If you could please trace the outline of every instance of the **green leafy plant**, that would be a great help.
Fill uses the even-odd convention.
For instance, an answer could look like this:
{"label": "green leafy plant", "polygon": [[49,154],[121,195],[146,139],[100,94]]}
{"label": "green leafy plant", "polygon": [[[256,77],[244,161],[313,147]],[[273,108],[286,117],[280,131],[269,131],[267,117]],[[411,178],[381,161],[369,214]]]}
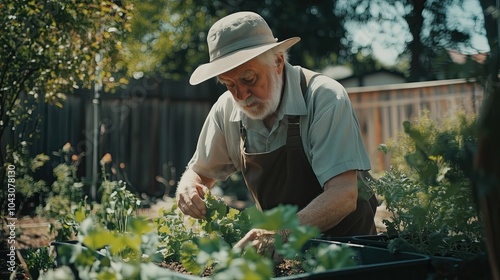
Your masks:
{"label": "green leafy plant", "polygon": [[[34,202],[39,204],[43,202],[44,197],[44,193],[48,192],[49,190],[45,181],[37,179],[35,173],[49,161],[49,156],[43,154],[39,154],[32,158],[29,157],[29,146],[27,142],[22,142],[18,148],[18,150],[13,150],[9,147],[7,147],[7,152],[12,155],[12,165],[15,166],[15,170],[16,176],[14,185],[16,186],[16,191],[20,198],[20,203],[17,209],[18,214],[22,211],[27,202],[36,198],[38,201]],[[7,199],[3,198],[1,201],[6,204]],[[0,197],[4,197],[7,192],[4,192]],[[6,169],[6,166],[2,166],[2,169]],[[7,186],[7,181],[5,181],[5,186]],[[5,210],[6,205],[2,205]]]}
{"label": "green leafy plant", "polygon": [[66,143],[62,148],[52,154],[59,158],[59,162],[53,169],[53,173],[55,180],[52,184],[44,207],[40,206],[38,213],[40,215],[49,218],[57,218],[69,212],[72,204],[80,202],[83,197],[83,188],[84,184],[80,181],[76,174],[80,161],[82,155],[77,155],[74,153],[70,143]]}
{"label": "green leafy plant", "polygon": [[103,179],[99,189],[101,196],[101,201],[100,205],[97,205],[97,216],[99,217],[99,221],[105,225],[109,229],[116,230],[120,232],[126,232],[128,223],[127,220],[132,213],[137,214],[138,209],[141,204],[141,200],[133,193],[127,189],[128,186],[126,182],[122,180],[114,181],[109,180],[106,170],[106,166],[112,162],[111,154],[107,153],[103,157],[100,162],[102,178]]}
{"label": "green leafy plant", "polygon": [[29,273],[33,279],[38,279],[39,274],[49,270],[53,268],[54,258],[50,253],[49,247],[41,247],[36,249],[32,248],[27,249],[26,254],[24,258],[26,264],[29,270]]}
{"label": "green leafy plant", "polygon": [[72,203],[68,212],[60,215],[56,218],[57,223],[51,223],[51,230],[56,232],[55,240],[70,240],[74,238],[78,233],[80,224],[85,219],[91,215],[91,206],[87,202],[87,196],[77,204]]}
{"label": "green leafy plant", "polygon": [[472,193],[470,176],[471,166],[470,154],[476,142],[474,131],[476,118],[460,113],[446,120],[440,125],[433,121],[425,113],[412,123],[404,122],[404,133],[400,134],[384,148],[392,154],[393,166],[378,179],[371,182],[377,194],[381,196],[392,216],[391,220],[384,220],[388,235],[401,237],[405,240],[391,240],[390,248],[395,249],[408,248],[432,255],[463,257],[481,252],[484,248],[484,237],[483,230]]}
{"label": "green leafy plant", "polygon": [[127,184],[123,181],[110,181],[106,172],[106,167],[111,161],[111,154],[106,154],[101,161],[102,177],[100,188],[99,187],[101,198],[100,203],[96,202],[88,203],[87,198],[84,194],[83,188],[84,184],[81,179],[77,177],[77,171],[82,155],[78,155],[74,153],[70,143],[66,143],[59,151],[54,152],[61,162],[53,169],[55,180],[52,185],[45,205],[39,207],[38,214],[46,218],[53,219],[51,223],[51,232],[56,232],[56,240],[69,240],[74,238],[78,234],[79,228],[79,224],[92,213],[100,223],[104,225],[109,229],[115,229],[120,232],[126,232],[129,218],[132,214],[137,214],[142,201],[133,193],[127,189]]}
{"label": "green leafy plant", "polygon": [[170,209],[161,208],[158,213],[158,217],[154,218],[153,221],[158,233],[160,242],[159,250],[167,260],[176,261],[180,261],[180,249],[182,244],[194,239],[195,234],[187,225],[185,221],[184,216],[181,212],[177,210],[177,205],[174,203]]}
{"label": "green leafy plant", "polygon": [[148,279],[156,279],[171,276],[171,272],[153,264],[152,261],[158,261],[162,258],[161,254],[156,253],[158,238],[151,225],[147,220],[140,218],[132,218],[128,220],[127,232],[120,232],[107,229],[93,218],[89,217],[81,223],[79,236],[77,244],[58,244],[56,261],[60,267],[43,275],[40,279],[54,279],[56,274],[63,275],[64,279],[135,279],[139,280]]}
{"label": "green leafy plant", "polygon": [[228,207],[222,198],[215,196],[208,192],[204,199],[206,205],[207,211],[205,220],[198,221],[203,231],[207,233],[220,233],[220,237],[231,245],[233,245],[241,239],[248,232],[251,227],[251,222],[248,215],[246,213],[233,208]]}
{"label": "green leafy plant", "polygon": [[354,255],[353,251],[345,248],[336,244],[320,244],[319,246],[313,247],[305,251],[304,257],[305,261],[303,262],[302,267],[307,271],[312,271],[319,272],[337,268],[342,268],[356,265],[357,263],[354,259]]}
{"label": "green leafy plant", "polygon": [[78,155],[74,152],[70,143],[66,143],[62,148],[52,154],[57,158],[53,164],[57,164],[52,170],[55,179],[50,188],[43,195],[45,201],[41,201],[37,208],[37,215],[50,220],[51,233],[56,233],[57,240],[65,240],[73,238],[77,232],[78,223],[83,220],[82,213],[91,211],[87,204],[83,189],[85,184],[77,177],[77,171],[83,154]]}
{"label": "green leafy plant", "polygon": [[178,209],[175,203],[168,209],[163,208],[159,210],[158,217],[153,220],[157,228],[164,255],[167,260],[177,261],[181,261],[181,248],[184,243],[193,240],[197,237],[206,237],[210,236],[224,241],[228,247],[232,246],[244,236],[251,229],[251,224],[248,215],[244,212],[228,207],[221,198],[215,196],[208,192],[204,199],[207,209],[206,220],[198,220],[187,217]]}
{"label": "green leafy plant", "polygon": [[101,189],[102,196],[101,203],[97,208],[98,208],[97,214],[101,223],[105,224],[108,229],[115,229],[120,232],[126,232],[128,223],[127,221],[131,214],[135,213],[136,215],[141,202],[137,196],[127,189],[127,184],[123,181],[106,181],[102,182]]}
{"label": "green leafy plant", "polygon": [[261,255],[252,247],[248,247],[244,252],[239,248],[232,247],[222,239],[218,238],[214,233],[206,237],[197,237],[192,242],[188,242],[182,245],[181,250],[181,261],[188,271],[196,275],[200,275],[208,268],[212,268],[211,278],[216,279],[270,279],[273,275],[273,263],[271,259]]}

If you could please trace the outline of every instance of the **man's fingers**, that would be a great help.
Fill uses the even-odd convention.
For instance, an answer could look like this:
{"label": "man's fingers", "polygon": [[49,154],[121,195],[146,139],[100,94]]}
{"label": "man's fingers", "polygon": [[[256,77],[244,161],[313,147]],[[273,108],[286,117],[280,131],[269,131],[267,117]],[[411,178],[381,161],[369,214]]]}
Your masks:
{"label": "man's fingers", "polygon": [[206,186],[202,185],[196,185],[196,189],[198,193],[199,197],[204,198],[205,194],[208,192],[208,188]]}
{"label": "man's fingers", "polygon": [[201,219],[205,218],[205,214],[206,212],[205,207],[203,202],[201,202],[201,205],[197,205],[193,202],[189,203],[184,203],[180,202],[182,203],[178,203],[179,209],[185,214],[197,219]]}
{"label": "man's fingers", "polygon": [[248,243],[254,241],[257,237],[258,233],[258,229],[251,229],[247,234],[232,247],[236,248],[240,248],[243,249]]}
{"label": "man's fingers", "polygon": [[[185,190],[178,195],[178,199],[177,203],[180,210],[186,215],[188,215],[194,218],[201,219],[205,218],[206,208],[205,204],[203,200],[204,195],[208,188],[204,187],[195,186]],[[202,192],[203,196],[199,196]]]}
{"label": "man's fingers", "polygon": [[262,242],[266,242],[265,238],[274,238],[275,231],[272,231],[260,229],[252,229],[239,241],[232,247],[239,248],[244,248],[249,243],[250,243],[255,247],[258,249],[261,245]]}
{"label": "man's fingers", "polygon": [[206,212],[206,207],[205,203],[203,199],[205,195],[205,192],[209,190],[207,188],[203,186],[204,188],[203,190],[200,186],[196,186],[197,193],[193,195],[192,199],[191,200],[193,205],[189,208],[192,208],[200,217],[201,218],[205,218]]}

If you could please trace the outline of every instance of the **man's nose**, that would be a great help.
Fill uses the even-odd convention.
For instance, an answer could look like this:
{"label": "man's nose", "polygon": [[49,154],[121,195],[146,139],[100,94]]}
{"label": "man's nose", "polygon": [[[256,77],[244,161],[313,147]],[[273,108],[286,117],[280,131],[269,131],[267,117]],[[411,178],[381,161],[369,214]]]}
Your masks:
{"label": "man's nose", "polygon": [[238,101],[243,101],[247,99],[251,94],[251,93],[248,87],[244,85],[236,85],[235,90],[234,94],[233,92],[233,97]]}

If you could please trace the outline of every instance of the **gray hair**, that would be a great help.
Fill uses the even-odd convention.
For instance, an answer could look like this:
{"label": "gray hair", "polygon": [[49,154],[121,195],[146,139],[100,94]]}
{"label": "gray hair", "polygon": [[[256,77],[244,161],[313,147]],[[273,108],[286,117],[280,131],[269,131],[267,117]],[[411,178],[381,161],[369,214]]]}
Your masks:
{"label": "gray hair", "polygon": [[288,49],[284,49],[277,47],[272,49],[271,49],[259,55],[257,58],[260,62],[269,66],[276,66],[276,56],[282,53],[284,57],[284,61],[288,61]]}

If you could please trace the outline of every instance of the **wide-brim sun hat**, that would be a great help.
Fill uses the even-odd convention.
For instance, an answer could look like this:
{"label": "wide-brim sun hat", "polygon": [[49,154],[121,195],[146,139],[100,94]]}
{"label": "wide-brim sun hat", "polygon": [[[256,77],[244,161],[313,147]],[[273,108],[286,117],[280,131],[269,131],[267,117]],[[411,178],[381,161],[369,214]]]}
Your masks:
{"label": "wide-brim sun hat", "polygon": [[239,12],[227,16],[217,21],[210,29],[207,36],[208,49],[211,62],[198,66],[192,74],[189,81],[191,85],[195,85],[233,69],[271,49],[280,46],[284,51],[301,40],[299,37],[293,37],[280,42],[274,37],[270,28],[263,18],[258,14],[251,12]]}

